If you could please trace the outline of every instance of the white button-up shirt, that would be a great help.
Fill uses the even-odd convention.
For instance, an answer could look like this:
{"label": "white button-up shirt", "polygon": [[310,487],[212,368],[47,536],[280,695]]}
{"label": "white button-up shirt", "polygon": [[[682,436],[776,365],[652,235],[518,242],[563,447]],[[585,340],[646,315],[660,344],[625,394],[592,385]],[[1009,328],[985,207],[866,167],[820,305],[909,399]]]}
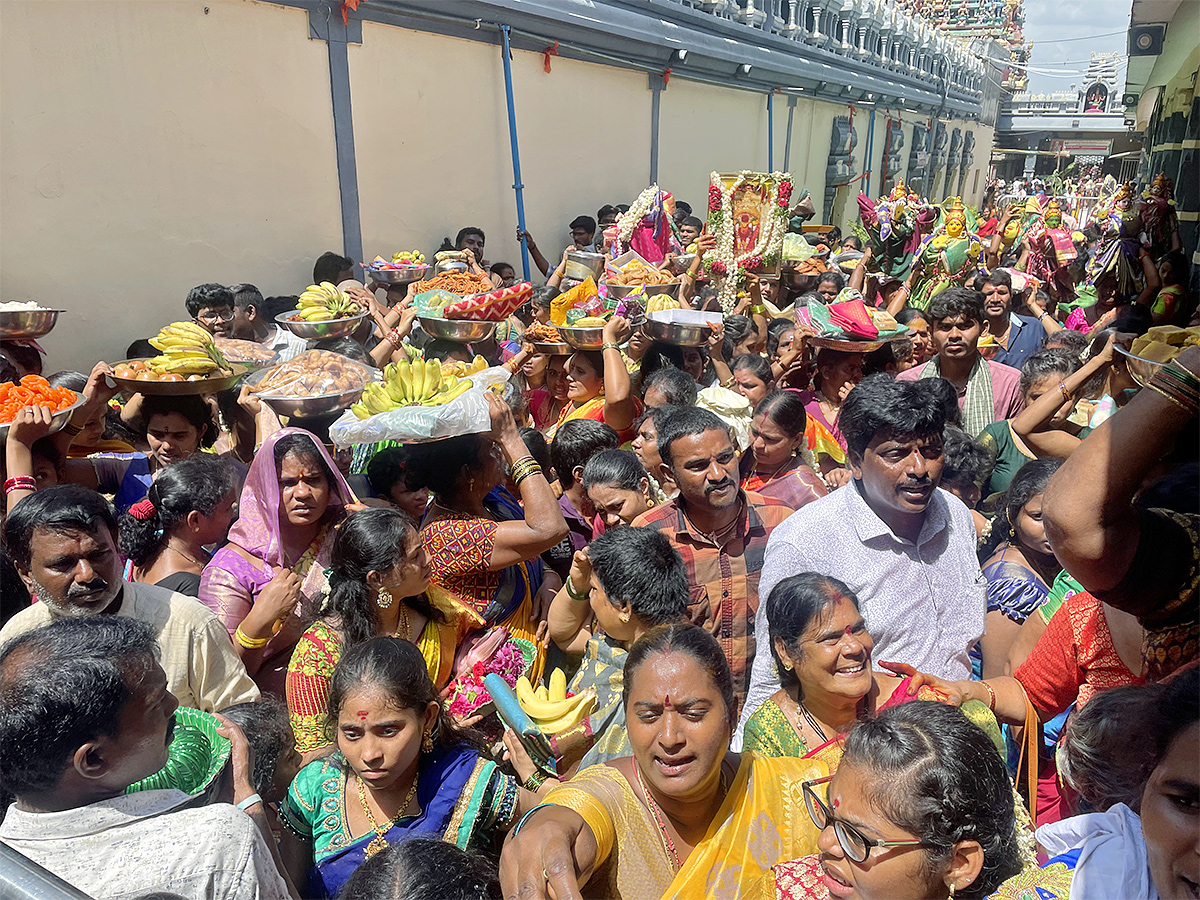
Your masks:
{"label": "white button-up shirt", "polygon": [[[970,678],[971,666],[967,651],[983,635],[986,611],[986,582],[976,558],[976,534],[971,513],[956,496],[937,488],[915,543],[895,535],[867,503],[856,480],[799,510],[774,530],[768,543],[759,588],[760,603],[754,627],[764,651],[769,634],[766,599],[781,579],[807,571],[840,579],[858,596],[861,614],[874,641],[873,660],[899,661],[950,681]],[[770,652],[759,652],[755,657],[748,695],[733,743],[740,749],[742,731],[748,718],[781,686]]]}

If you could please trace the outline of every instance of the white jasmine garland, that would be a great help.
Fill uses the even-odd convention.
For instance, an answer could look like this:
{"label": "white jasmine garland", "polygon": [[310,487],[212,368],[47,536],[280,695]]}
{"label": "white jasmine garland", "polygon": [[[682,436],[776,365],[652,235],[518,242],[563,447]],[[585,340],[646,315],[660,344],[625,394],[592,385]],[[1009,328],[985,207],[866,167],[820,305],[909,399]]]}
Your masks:
{"label": "white jasmine garland", "polygon": [[[784,235],[787,229],[788,217],[787,203],[780,205],[780,189],[786,182],[790,201],[792,179],[788,173],[774,172],[766,175],[743,169],[728,187],[724,186],[719,173],[713,172],[710,177],[710,191],[716,187],[720,193],[720,207],[716,211],[710,208],[708,218],[710,229],[715,231],[716,249],[705,256],[705,269],[711,273],[713,261],[723,262],[726,271],[722,274],[718,273],[719,282],[718,295],[722,309],[726,315],[732,314],[737,302],[737,290],[743,278],[746,261],[756,257],[764,264],[781,253]],[[768,186],[768,194],[765,205],[769,213],[760,217],[758,241],[747,251],[736,256],[734,252],[734,224],[732,214],[733,198],[740,187],[749,181],[758,182]]]}

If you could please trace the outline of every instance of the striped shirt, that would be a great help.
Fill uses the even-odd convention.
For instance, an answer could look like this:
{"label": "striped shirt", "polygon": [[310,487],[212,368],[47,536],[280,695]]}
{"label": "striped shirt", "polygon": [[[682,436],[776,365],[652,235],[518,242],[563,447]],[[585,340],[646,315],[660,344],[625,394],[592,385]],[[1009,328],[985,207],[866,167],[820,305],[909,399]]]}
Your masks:
{"label": "striped shirt", "polygon": [[734,688],[739,708],[745,699],[756,649],[755,620],[759,605],[758,587],[768,539],[773,529],[791,515],[792,509],[781,501],[751,492],[743,492],[742,514],[737,526],[722,546],[718,546],[694,528],[684,513],[684,501],[681,497],[649,510],[634,521],[632,525],[659,530],[679,553],[687,570],[690,594],[688,607],[689,619],[705,628],[718,639],[732,668]]}

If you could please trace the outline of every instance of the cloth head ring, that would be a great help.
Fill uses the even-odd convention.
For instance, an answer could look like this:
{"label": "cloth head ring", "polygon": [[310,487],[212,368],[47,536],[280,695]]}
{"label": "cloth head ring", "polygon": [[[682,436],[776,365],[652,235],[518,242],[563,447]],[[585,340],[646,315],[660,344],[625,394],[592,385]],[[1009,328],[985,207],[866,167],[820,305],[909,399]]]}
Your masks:
{"label": "cloth head ring", "polygon": [[129,509],[129,514],[140,521],[148,521],[155,515],[156,509],[154,503],[148,498],[144,498],[131,506]]}

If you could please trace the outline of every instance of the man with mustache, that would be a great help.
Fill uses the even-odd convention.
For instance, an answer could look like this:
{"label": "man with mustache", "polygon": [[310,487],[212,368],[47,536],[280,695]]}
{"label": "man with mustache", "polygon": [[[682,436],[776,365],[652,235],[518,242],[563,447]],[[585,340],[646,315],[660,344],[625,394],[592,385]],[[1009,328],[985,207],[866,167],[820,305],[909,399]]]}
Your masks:
{"label": "man with mustache", "polygon": [[168,687],[180,704],[209,711],[260,698],[260,693],[237,655],[222,623],[200,601],[153,585],[124,581],[116,542],[117,526],[111,505],[98,492],[76,485],[61,485],[39,490],[21,500],[13,509],[4,526],[5,545],[26,588],[40,601],[11,618],[0,631],[0,643],[59,619],[83,619],[102,616],[116,616],[140,620],[152,626],[161,651]]}
{"label": "man with mustache", "polygon": [[1013,418],[1025,408],[1020,385],[1020,370],[982,357],[978,346],[985,319],[982,295],[978,291],[956,286],[947,289],[933,299],[927,310],[931,340],[937,355],[924,365],[909,369],[896,376],[903,381],[942,377],[956,387],[963,429],[976,438],[988,424]]}
{"label": "man with mustache", "polygon": [[[737,454],[728,427],[713,412],[695,407],[684,407],[671,414],[659,428],[657,446],[665,467],[669,469],[680,490],[676,499],[651,509],[634,520],[633,526],[652,528],[665,535],[685,563],[689,580],[688,619],[710,631],[719,640],[732,669],[735,694],[739,705],[745,700],[756,652],[755,617],[759,609],[759,578],[770,533],[791,514],[791,509],[779,500],[740,490]],[[765,635],[765,623],[759,633]]]}
{"label": "man with mustache", "polygon": [[250,778],[253,768],[245,735],[225,720],[220,731],[233,741],[233,795],[243,813],[227,802],[197,806],[195,798],[177,789],[157,789],[124,793],[128,787],[164,768],[173,736],[178,702],[167,687],[167,675],[158,661],[153,626],[117,614],[67,619],[25,633],[0,646],[0,793],[16,796],[0,827],[1,840],[96,900],[164,894],[192,899],[284,900],[290,896],[266,839],[270,828]]}
{"label": "man with mustache", "polygon": [[[775,531],[768,546],[759,589],[763,599],[786,576],[810,571],[843,580],[859,598],[859,608],[874,639],[873,660],[896,661],[949,680],[966,679],[972,674],[968,651],[983,633],[986,609],[986,582],[976,558],[974,521],[968,508],[959,498],[939,487],[943,463],[945,408],[934,381],[902,382],[880,373],[864,379],[848,394],[839,415],[853,481],[800,509]],[[739,747],[745,722],[781,685],[769,654],[763,652],[755,661],[749,694],[734,742]],[[764,603],[753,627],[757,634],[769,633]]]}

